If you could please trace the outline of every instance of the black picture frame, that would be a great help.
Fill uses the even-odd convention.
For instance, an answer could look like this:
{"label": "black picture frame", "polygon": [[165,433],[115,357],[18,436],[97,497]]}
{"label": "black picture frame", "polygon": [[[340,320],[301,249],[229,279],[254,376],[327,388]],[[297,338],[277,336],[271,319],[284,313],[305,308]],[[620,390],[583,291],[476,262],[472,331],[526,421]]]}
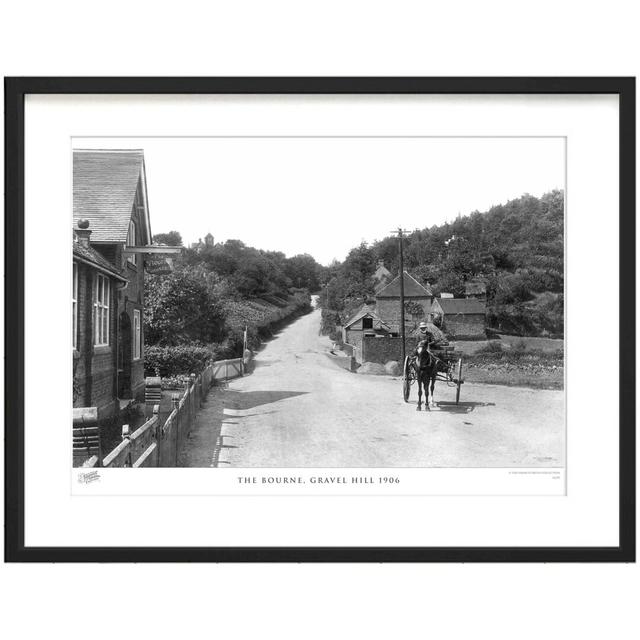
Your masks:
{"label": "black picture frame", "polygon": [[[635,201],[635,78],[627,77],[305,77],[17,77],[5,79],[5,453],[5,560],[11,562],[635,562]],[[24,342],[24,194],[24,107],[26,94],[472,94],[615,94],[619,96],[620,280],[620,342],[626,346],[620,350],[619,495],[619,545],[610,547],[218,547],[26,547],[24,537]]]}

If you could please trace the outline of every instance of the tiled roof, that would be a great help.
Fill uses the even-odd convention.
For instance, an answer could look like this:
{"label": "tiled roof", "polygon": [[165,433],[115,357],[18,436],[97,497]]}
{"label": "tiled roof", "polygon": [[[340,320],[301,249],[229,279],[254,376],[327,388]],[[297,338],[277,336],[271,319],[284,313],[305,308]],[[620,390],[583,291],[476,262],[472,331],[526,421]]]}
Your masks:
{"label": "tiled roof", "polygon": [[141,175],[143,164],[143,150],[138,150],[112,151],[73,151],[73,202],[74,226],[79,219],[89,219],[92,232],[91,240],[95,242],[126,242],[137,186]]}
{"label": "tiled roof", "polygon": [[466,299],[462,298],[438,298],[437,301],[442,308],[445,315],[450,314],[484,314],[486,309],[484,301],[471,298]]}
{"label": "tiled roof", "polygon": [[[431,290],[421,285],[418,281],[405,271],[404,274],[404,293],[405,297],[431,297],[432,293]],[[376,298],[395,297],[400,297],[400,276],[396,276],[392,281],[380,290],[376,292]]]}
{"label": "tiled roof", "polygon": [[123,281],[127,279],[117,271],[112,264],[107,261],[102,255],[93,248],[84,246],[78,242],[73,242],[73,256],[76,257],[97,267],[102,271],[105,271]]}

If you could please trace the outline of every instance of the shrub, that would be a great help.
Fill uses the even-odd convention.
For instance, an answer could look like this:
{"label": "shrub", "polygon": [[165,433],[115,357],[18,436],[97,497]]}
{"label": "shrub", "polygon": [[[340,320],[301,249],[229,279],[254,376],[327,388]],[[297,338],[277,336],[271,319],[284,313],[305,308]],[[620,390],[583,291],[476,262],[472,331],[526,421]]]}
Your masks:
{"label": "shrub", "polygon": [[497,353],[501,353],[504,349],[502,343],[498,340],[490,340],[486,345],[478,349],[475,353],[477,354],[490,353],[488,354]]}
{"label": "shrub", "polygon": [[175,376],[193,373],[197,374],[201,372],[209,361],[215,359],[216,353],[214,349],[200,345],[180,345],[176,346],[146,346],[144,361],[146,375],[155,375],[157,369],[161,377]]}
{"label": "shrub", "polygon": [[341,324],[341,318],[337,311],[325,309],[323,308],[321,312],[321,333],[324,335],[329,335],[333,340],[336,330],[336,326]]}
{"label": "shrub", "polygon": [[526,351],[527,351],[527,344],[525,340],[521,338],[520,339],[514,342],[512,346],[512,350],[516,352],[520,352],[522,353]]}

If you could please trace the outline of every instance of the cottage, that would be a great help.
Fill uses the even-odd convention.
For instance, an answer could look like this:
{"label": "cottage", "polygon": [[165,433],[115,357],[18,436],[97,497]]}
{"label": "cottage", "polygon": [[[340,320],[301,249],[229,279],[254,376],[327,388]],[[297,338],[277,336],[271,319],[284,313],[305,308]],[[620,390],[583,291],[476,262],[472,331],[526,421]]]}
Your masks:
{"label": "cottage", "polygon": [[[405,271],[403,275],[405,307],[405,325],[414,326],[421,321],[428,320],[431,312],[432,301],[434,297],[430,288],[421,284],[413,277]],[[392,332],[399,332],[400,324],[400,277],[399,275],[376,293],[376,312],[379,318],[390,327]]]}
{"label": "cottage", "polygon": [[74,407],[97,406],[101,417],[114,412],[119,406],[118,400],[140,398],[144,396],[144,349],[143,328],[144,292],[144,256],[140,249],[152,245],[143,152],[139,150],[116,151],[78,150],[73,153],[73,208],[75,241],[73,247],[74,298],[73,309]]}
{"label": "cottage", "polygon": [[439,320],[447,336],[454,338],[478,338],[485,336],[485,315],[486,309],[485,300],[473,298],[440,298],[433,301],[432,314],[435,320]]}

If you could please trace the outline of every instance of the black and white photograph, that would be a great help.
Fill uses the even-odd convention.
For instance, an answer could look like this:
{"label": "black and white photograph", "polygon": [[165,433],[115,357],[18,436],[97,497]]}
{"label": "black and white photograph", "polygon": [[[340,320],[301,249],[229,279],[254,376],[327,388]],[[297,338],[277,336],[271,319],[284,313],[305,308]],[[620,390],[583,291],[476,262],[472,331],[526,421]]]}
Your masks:
{"label": "black and white photograph", "polygon": [[[566,453],[564,340],[565,278],[564,241],[566,153],[564,137],[276,136],[204,137],[74,138],[72,142],[73,204],[70,251],[72,262],[73,466],[86,468],[89,483],[92,469],[155,467],[250,468],[386,469],[384,481],[394,482],[393,468],[498,468],[564,470]],[[273,482],[306,482],[287,472]],[[606,344],[606,322],[593,321]]]}
{"label": "black and white photograph", "polygon": [[[8,498],[19,516],[10,535],[29,557],[87,557],[269,561],[563,560],[629,558],[632,388],[632,336],[622,319],[632,317],[629,261],[633,260],[630,175],[628,84],[624,79],[522,79],[464,80],[294,79],[160,80],[14,80],[16,97],[23,86],[24,124],[19,109],[8,110],[18,119],[8,183],[16,236],[11,283],[17,316],[8,318],[8,334],[24,340],[24,366],[15,352],[9,362],[26,377],[8,377],[8,415],[25,429],[8,435],[9,471],[20,483]],[[46,309],[51,317],[43,333],[41,319]]]}

